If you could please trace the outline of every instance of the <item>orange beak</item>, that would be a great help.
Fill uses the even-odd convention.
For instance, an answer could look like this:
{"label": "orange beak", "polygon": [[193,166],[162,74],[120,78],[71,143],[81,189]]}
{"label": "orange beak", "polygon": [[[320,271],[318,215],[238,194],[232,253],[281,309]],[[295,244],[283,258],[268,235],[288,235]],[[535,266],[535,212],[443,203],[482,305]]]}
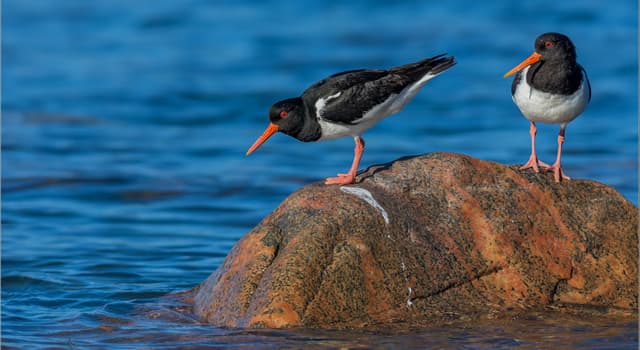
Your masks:
{"label": "orange beak", "polygon": [[510,76],[514,74],[528,66],[539,61],[541,56],[541,55],[536,52],[530,55],[530,56],[508,72],[503,76],[505,78]]}
{"label": "orange beak", "polygon": [[270,123],[269,125],[263,133],[254,143],[249,149],[246,153],[247,157],[249,155],[258,148],[270,137],[275,133],[278,131],[278,127],[276,124]]}

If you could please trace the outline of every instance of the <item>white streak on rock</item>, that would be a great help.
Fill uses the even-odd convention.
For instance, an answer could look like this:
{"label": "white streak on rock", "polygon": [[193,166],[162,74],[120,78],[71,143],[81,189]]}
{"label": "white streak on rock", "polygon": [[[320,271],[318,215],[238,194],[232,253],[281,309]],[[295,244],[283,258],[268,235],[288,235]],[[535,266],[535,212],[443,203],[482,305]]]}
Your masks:
{"label": "white streak on rock", "polygon": [[380,212],[386,224],[389,224],[389,220],[388,215],[385,209],[379,204],[368,190],[362,188],[356,187],[348,187],[344,186],[340,189],[346,193],[352,194],[360,198],[369,204]]}

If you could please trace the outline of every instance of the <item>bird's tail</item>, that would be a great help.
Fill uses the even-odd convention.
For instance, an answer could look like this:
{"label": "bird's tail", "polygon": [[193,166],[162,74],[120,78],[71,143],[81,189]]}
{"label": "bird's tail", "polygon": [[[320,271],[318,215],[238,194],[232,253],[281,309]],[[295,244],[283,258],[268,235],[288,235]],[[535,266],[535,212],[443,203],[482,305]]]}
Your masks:
{"label": "bird's tail", "polygon": [[439,74],[456,64],[454,56],[449,56],[445,53],[413,63],[408,64],[391,68],[390,71],[408,76],[414,79],[419,79],[425,75],[430,74],[434,76]]}

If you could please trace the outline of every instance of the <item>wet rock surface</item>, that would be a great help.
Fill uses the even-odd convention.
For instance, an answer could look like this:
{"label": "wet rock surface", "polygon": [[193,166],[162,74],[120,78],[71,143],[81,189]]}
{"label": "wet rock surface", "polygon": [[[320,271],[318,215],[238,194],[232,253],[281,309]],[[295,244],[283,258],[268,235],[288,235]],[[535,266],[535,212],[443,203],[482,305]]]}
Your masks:
{"label": "wet rock surface", "polygon": [[556,184],[551,173],[543,174],[451,153],[432,153],[371,167],[359,175],[357,184],[340,187],[316,183],[296,191],[232,248],[224,263],[193,292],[194,312],[204,321],[222,327],[306,327],[331,329],[399,326],[412,327],[484,317],[498,317],[538,309],[550,309],[568,312],[589,310],[610,316],[636,317],[638,291],[638,209],[614,189],[596,182],[576,179]]}

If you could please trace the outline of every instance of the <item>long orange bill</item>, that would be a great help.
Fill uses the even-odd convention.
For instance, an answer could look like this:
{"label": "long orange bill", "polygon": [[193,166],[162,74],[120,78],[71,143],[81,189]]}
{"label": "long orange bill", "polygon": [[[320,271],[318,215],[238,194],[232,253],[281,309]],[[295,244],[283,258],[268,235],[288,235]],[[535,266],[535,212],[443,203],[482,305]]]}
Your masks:
{"label": "long orange bill", "polygon": [[278,127],[276,124],[270,123],[269,125],[263,133],[254,143],[249,149],[246,153],[247,157],[249,155],[258,148],[271,136],[278,131]]}
{"label": "long orange bill", "polygon": [[503,76],[505,78],[510,76],[514,74],[528,66],[539,61],[541,56],[541,55],[536,52],[532,54],[526,59],[518,65],[512,69]]}

